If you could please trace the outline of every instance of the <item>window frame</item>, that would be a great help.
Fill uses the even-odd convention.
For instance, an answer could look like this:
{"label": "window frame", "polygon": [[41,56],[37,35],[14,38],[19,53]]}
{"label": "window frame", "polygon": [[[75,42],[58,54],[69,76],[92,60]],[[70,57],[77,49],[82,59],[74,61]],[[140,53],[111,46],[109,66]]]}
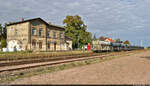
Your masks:
{"label": "window frame", "polygon": [[63,32],[60,32],[60,38],[63,38]]}
{"label": "window frame", "polygon": [[42,49],[42,42],[39,42],[39,49]]}
{"label": "window frame", "polygon": [[35,50],[36,47],[36,41],[34,40],[32,40],[32,45]]}
{"label": "window frame", "polygon": [[19,30],[15,29],[15,35],[18,35],[18,31]]}
{"label": "window frame", "polygon": [[[32,35],[36,35],[36,28],[32,28]],[[34,32],[34,33],[33,34],[33,32]]]}
{"label": "window frame", "polygon": [[53,33],[53,38],[57,38],[57,36],[55,35],[57,35],[55,31]]}
{"label": "window frame", "polygon": [[47,32],[47,37],[50,37],[50,31]]}
{"label": "window frame", "polygon": [[47,44],[47,48],[50,49],[50,47],[51,43],[49,41]]}
{"label": "window frame", "polygon": [[42,36],[42,32],[43,32],[42,28],[39,28],[39,36],[41,37]]}

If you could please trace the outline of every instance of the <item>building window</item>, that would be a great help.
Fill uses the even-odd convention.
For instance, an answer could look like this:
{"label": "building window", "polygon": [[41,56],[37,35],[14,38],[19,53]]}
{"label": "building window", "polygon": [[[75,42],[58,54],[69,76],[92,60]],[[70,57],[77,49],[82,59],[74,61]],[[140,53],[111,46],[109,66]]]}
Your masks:
{"label": "building window", "polygon": [[50,31],[47,32],[47,37],[50,37]]}
{"label": "building window", "polygon": [[62,42],[61,44],[60,42],[60,50],[64,49],[62,48],[63,46]]}
{"label": "building window", "polygon": [[42,42],[39,42],[39,49],[42,49]]}
{"label": "building window", "polygon": [[64,33],[60,32],[60,38],[63,38],[63,34]]}
{"label": "building window", "polygon": [[53,33],[53,38],[56,38],[56,32]]}
{"label": "building window", "polygon": [[36,29],[34,28],[32,28],[32,35],[36,35]]}
{"label": "building window", "polygon": [[50,42],[48,42],[48,43],[47,46],[48,44],[48,49],[50,49]]}
{"label": "building window", "polygon": [[15,35],[18,35],[18,31],[19,30],[15,29]]}
{"label": "building window", "polygon": [[39,32],[39,36],[42,36],[42,29],[40,27]]}
{"label": "building window", "polygon": [[40,25],[40,22],[32,22],[33,27],[34,26],[36,26]]}
{"label": "building window", "polygon": [[32,44],[33,48],[36,48],[36,41],[34,40],[33,39]]}

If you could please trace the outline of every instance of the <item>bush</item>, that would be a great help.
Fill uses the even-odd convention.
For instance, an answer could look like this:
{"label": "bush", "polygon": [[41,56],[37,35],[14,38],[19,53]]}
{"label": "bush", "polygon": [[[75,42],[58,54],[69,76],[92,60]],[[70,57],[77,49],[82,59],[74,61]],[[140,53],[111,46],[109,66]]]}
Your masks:
{"label": "bush", "polygon": [[27,53],[32,53],[33,51],[32,50],[28,50]]}
{"label": "bush", "polygon": [[150,49],[150,46],[146,47],[149,49]]}
{"label": "bush", "polygon": [[2,39],[1,42],[1,49],[6,47],[7,45],[7,43],[5,39]]}

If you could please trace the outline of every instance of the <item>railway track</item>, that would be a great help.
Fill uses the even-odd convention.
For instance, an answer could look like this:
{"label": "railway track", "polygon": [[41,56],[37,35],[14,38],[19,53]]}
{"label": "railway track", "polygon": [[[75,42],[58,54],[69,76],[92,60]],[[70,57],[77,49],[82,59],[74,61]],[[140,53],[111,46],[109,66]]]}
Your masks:
{"label": "railway track", "polygon": [[91,55],[84,55],[70,56],[64,56],[56,57],[50,58],[52,57],[48,58],[50,57],[45,58],[41,58],[31,59],[21,60],[7,61],[0,61],[0,67],[9,66],[10,66],[14,65],[12,66],[16,65],[29,64],[35,63],[46,62],[52,61],[63,60],[76,58],[80,58],[92,56],[98,56],[95,54]]}
{"label": "railway track", "polygon": [[61,64],[71,62],[77,61],[81,61],[95,58],[102,58],[107,56],[109,55],[104,55],[102,56],[95,56],[82,58],[78,58],[63,60],[54,61],[46,62],[37,63],[29,64],[25,64],[21,65],[11,66],[7,67],[9,66],[1,67],[0,68],[0,72],[11,71],[19,70],[23,69],[32,68],[44,66],[51,65]]}
{"label": "railway track", "polygon": [[[5,58],[5,55],[4,58],[0,58],[0,62],[11,61],[12,61],[16,60],[14,61],[19,60],[25,60],[38,59],[47,58],[51,58],[55,57],[56,58],[61,56],[62,57],[67,57],[65,56],[69,57],[76,56],[81,56],[86,55],[97,54],[95,53],[89,53],[85,54],[79,54],[67,55],[63,55],[57,56],[47,55],[45,54],[41,56],[42,55],[32,55],[34,56],[30,55],[28,56],[27,54],[27,57],[23,58],[21,57],[23,56],[21,56],[17,58],[14,56],[15,57],[11,56],[13,57],[9,56],[12,58]],[[15,58],[15,59],[14,60],[14,58]]]}
{"label": "railway track", "polygon": [[[10,63],[12,62],[9,63],[9,62],[4,65],[4,63],[0,63],[0,72],[11,71],[15,71],[24,69],[33,68],[44,66],[46,66],[50,65],[51,66],[59,64],[69,63],[70,62],[81,61],[97,58],[101,58],[105,57],[112,56],[116,55],[116,53],[112,54],[103,55],[91,56],[85,56],[81,57],[81,56],[74,58],[76,57],[69,58],[59,59],[55,60],[57,59],[54,60],[50,59],[52,60],[48,59],[47,61],[45,60],[40,62],[36,61],[38,62],[33,62],[36,60],[31,61],[30,63],[26,62],[27,63],[23,62],[21,64],[21,61],[17,63],[16,61],[16,63],[14,62]],[[122,55],[118,53],[117,55]],[[123,54],[125,54],[124,52]]]}

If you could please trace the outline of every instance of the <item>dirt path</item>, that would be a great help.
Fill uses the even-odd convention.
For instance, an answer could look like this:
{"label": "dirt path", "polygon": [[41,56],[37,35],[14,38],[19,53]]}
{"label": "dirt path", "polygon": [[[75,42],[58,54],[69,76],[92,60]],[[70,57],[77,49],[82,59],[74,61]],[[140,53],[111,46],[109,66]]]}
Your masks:
{"label": "dirt path", "polygon": [[11,83],[14,84],[150,84],[150,51],[145,51],[147,52],[140,53],[135,55],[129,56],[124,57],[103,62],[95,64],[84,66],[70,69],[56,72],[39,75],[28,78],[20,79],[13,82]]}

